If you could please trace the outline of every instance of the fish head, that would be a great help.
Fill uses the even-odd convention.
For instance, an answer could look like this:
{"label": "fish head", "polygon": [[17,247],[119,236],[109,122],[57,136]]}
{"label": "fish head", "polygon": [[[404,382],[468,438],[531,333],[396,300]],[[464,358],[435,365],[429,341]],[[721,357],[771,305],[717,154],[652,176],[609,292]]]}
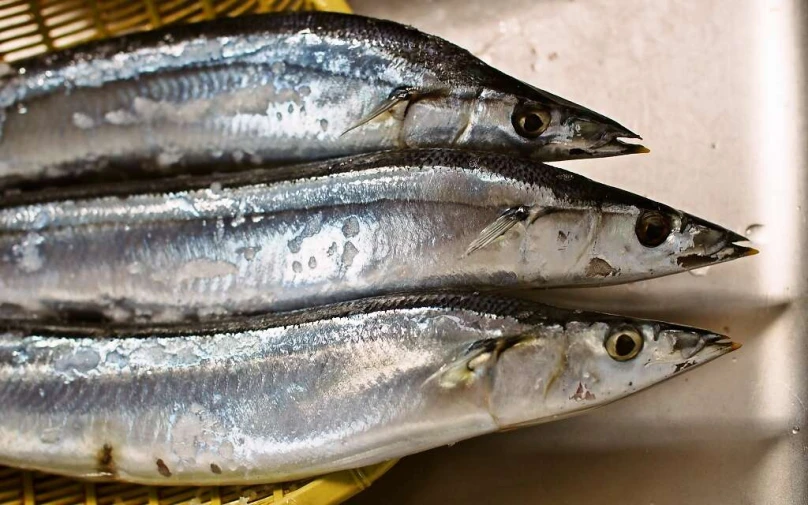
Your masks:
{"label": "fish head", "polygon": [[567,240],[566,260],[571,263],[566,270],[571,279],[577,279],[580,285],[615,284],[668,275],[729,261],[758,253],[755,249],[737,244],[747,241],[745,237],[725,228],[684,212],[656,203],[645,205],[604,205],[584,209],[572,215],[574,234],[566,227],[566,234],[574,237]]}
{"label": "fish head", "polygon": [[620,139],[641,139],[638,135],[611,119],[587,108],[521,82],[502,79],[485,88],[473,99],[465,114],[456,114],[457,122],[454,143],[457,147],[492,150],[514,154],[540,161],[551,161],[608,157],[627,154],[648,153],[648,149],[640,145],[624,142]]}
{"label": "fish head", "polygon": [[679,325],[600,314],[577,313],[570,320],[552,325],[540,323],[517,344],[502,352],[498,359],[492,383],[491,411],[501,427],[506,428],[549,421],[602,406],[664,381],[739,348],[725,336],[705,330]]}

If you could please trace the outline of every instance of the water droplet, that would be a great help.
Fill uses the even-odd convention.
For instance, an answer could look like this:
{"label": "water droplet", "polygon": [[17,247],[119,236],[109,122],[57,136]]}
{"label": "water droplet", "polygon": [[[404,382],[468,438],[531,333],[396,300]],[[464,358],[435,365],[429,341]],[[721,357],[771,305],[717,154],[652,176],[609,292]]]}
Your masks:
{"label": "water droplet", "polygon": [[57,428],[47,428],[43,430],[40,436],[41,442],[47,444],[51,444],[56,443],[60,441],[60,430]]}
{"label": "water droplet", "polygon": [[796,435],[797,434],[800,432],[800,427],[796,426],[792,428],[791,433]]}
{"label": "water droplet", "polygon": [[284,62],[278,61],[280,62],[274,62],[271,66],[271,70],[274,74],[279,75],[284,73],[286,68]]}
{"label": "water droplet", "polygon": [[167,168],[177,164],[181,161],[183,155],[181,152],[172,150],[170,151],[164,151],[157,155],[157,162],[160,167]]}
{"label": "water droplet", "polygon": [[22,67],[18,69],[18,73],[21,75],[25,75],[27,71],[26,68]]}
{"label": "water droplet", "polygon": [[216,194],[220,194],[222,191],[222,184],[219,182],[214,182],[210,185],[209,189],[211,193]]}
{"label": "water droplet", "polygon": [[755,243],[762,244],[766,243],[767,238],[765,228],[763,224],[750,224],[746,229],[744,234],[750,241]]}
{"label": "water droplet", "polygon": [[732,363],[737,363],[737,359],[736,357],[732,357],[731,360]]}
{"label": "water droplet", "polygon": [[292,265],[293,271],[296,273],[301,273],[303,270],[302,264],[300,262],[296,261],[294,261]]}
{"label": "water droplet", "polygon": [[243,252],[244,258],[249,261],[253,260],[255,258],[256,254],[256,248],[252,247],[245,247],[242,252]]}
{"label": "water droplet", "polygon": [[708,267],[704,267],[693,270],[692,270],[687,271],[692,275],[698,277],[703,277],[707,275],[711,267],[707,266]]}
{"label": "water droplet", "polygon": [[315,257],[313,256],[311,256],[308,261],[308,265],[310,269],[315,269],[317,266],[317,261]]}
{"label": "water droplet", "polygon": [[28,111],[27,107],[23,104],[18,104],[17,107],[17,113],[21,115],[23,115],[27,113]]}
{"label": "water droplet", "polygon": [[230,223],[233,228],[239,227],[241,225],[245,222],[246,222],[246,219],[243,214],[242,215],[238,215],[233,218]]}
{"label": "water droplet", "polygon": [[282,120],[282,116],[283,117],[281,112],[277,112],[276,115],[277,120]]}
{"label": "water droplet", "polygon": [[83,129],[92,129],[95,125],[95,121],[89,115],[77,112],[73,114],[72,119],[73,124],[78,128]]}
{"label": "water droplet", "polygon": [[12,352],[12,363],[15,365],[22,365],[26,364],[29,358],[28,354],[23,350],[17,350]]}
{"label": "water droplet", "polygon": [[327,120],[325,119],[321,119],[320,122],[320,126],[323,131],[327,131],[329,124]]}

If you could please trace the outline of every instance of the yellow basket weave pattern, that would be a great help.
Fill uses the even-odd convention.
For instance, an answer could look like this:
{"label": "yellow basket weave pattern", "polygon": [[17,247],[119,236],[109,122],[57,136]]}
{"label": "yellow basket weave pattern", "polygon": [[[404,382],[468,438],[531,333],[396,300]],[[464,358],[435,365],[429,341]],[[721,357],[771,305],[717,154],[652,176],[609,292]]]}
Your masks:
{"label": "yellow basket weave pattern", "polygon": [[279,484],[242,486],[200,487],[154,487],[131,484],[86,482],[37,472],[25,471],[0,466],[0,505],[293,505],[321,505],[341,503],[368,487],[394,465],[395,460],[358,469],[337,472],[311,480]]}
{"label": "yellow basket weave pattern", "polygon": [[91,40],[137,31],[148,30],[169,24],[184,22],[197,22],[222,17],[230,17],[244,14],[296,10],[324,10],[342,12],[351,12],[345,0],[35,0],[0,0],[0,60],[12,61],[67,47]]}

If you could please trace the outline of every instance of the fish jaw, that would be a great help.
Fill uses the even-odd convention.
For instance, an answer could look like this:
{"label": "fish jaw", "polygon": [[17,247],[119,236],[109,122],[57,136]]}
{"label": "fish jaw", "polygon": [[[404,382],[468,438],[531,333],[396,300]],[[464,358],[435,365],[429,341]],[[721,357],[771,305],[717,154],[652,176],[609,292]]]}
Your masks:
{"label": "fish jaw", "polygon": [[571,147],[563,154],[564,158],[559,158],[552,161],[572,160],[596,158],[602,158],[634,154],[646,154],[652,151],[643,145],[624,142],[619,137],[615,137],[610,140],[599,145],[595,144],[588,145],[584,138],[580,147]]}
{"label": "fish jaw", "polygon": [[740,245],[736,242],[748,242],[749,238],[714,224],[686,214],[687,228],[686,232],[693,237],[691,245],[683,250],[677,257],[677,265],[685,271],[755,255],[760,252],[756,249],[751,247]]}

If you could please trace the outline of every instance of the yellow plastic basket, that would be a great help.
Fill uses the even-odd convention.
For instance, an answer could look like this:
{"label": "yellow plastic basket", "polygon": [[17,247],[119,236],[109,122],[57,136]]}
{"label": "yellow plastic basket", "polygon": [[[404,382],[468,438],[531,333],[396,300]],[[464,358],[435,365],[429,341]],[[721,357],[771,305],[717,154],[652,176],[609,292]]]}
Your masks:
{"label": "yellow plastic basket", "polygon": [[395,460],[358,469],[337,472],[311,480],[279,484],[242,486],[202,487],[154,487],[129,484],[84,482],[63,477],[14,469],[0,466],[0,505],[218,505],[316,505],[339,504],[365,489],[394,465]]}
{"label": "yellow plastic basket", "polygon": [[[320,10],[351,12],[346,0],[30,0],[0,0],[0,61],[13,61],[67,47],[91,40],[100,39],[136,31],[144,31],[174,23],[186,23],[253,13],[298,10]],[[189,505],[268,504],[323,505],[341,503],[366,488],[394,465],[395,460],[359,469],[339,472],[317,478],[284,484],[237,487],[152,487],[113,483],[92,483],[0,466],[0,505]]]}
{"label": "yellow plastic basket", "polygon": [[324,10],[342,12],[351,12],[346,0],[0,0],[0,60],[13,61],[39,54],[60,49],[88,41],[136,31],[148,30],[169,24],[194,22],[253,13],[298,10]]}

